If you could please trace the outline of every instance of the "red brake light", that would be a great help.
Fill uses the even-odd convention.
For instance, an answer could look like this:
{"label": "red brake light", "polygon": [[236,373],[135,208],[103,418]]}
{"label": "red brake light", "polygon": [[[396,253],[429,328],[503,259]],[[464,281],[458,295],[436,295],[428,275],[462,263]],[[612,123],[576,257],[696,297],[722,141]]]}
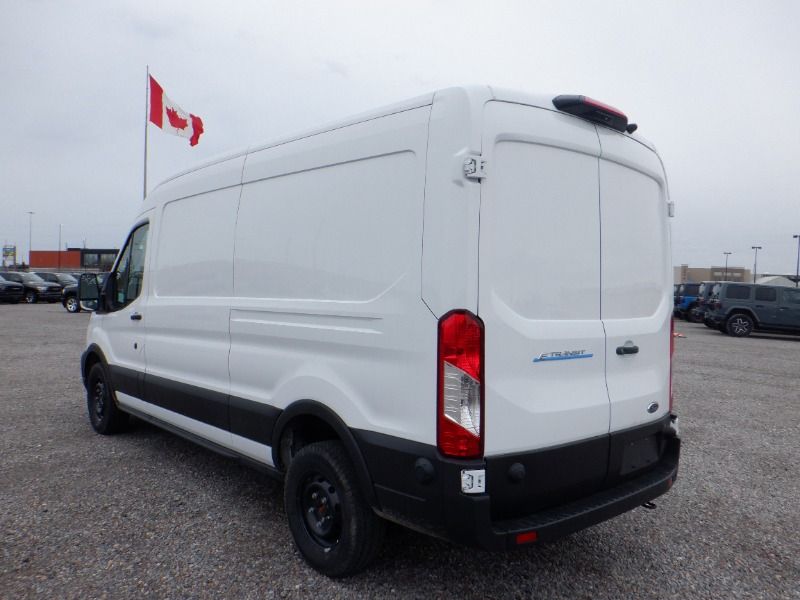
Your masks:
{"label": "red brake light", "polygon": [[534,542],[538,540],[538,535],[536,531],[531,531],[527,532],[516,534],[516,541],[515,539],[517,545]]}
{"label": "red brake light", "polygon": [[553,99],[553,104],[557,109],[607,126],[620,132],[627,131],[631,134],[636,128],[635,124],[628,125],[628,118],[622,111],[606,104],[583,95],[560,95]]}
{"label": "red brake light", "polygon": [[484,349],[483,324],[477,317],[468,311],[459,310],[449,312],[440,319],[438,334],[437,447],[443,455],[461,458],[479,458],[483,452],[483,425],[484,403],[483,368]]}

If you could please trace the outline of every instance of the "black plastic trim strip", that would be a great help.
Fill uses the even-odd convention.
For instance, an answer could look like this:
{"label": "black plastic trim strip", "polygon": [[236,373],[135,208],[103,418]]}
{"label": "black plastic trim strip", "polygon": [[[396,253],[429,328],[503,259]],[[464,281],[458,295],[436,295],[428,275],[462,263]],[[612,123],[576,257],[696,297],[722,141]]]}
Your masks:
{"label": "black plastic trim strip", "polygon": [[125,406],[120,409],[156,426],[225,457],[231,458],[257,470],[265,473],[277,479],[283,479],[283,474],[275,468],[265,464],[201,437],[144,412]]}
{"label": "black plastic trim strip", "polygon": [[283,411],[270,405],[233,396],[227,394],[149,374],[145,374],[135,370],[115,365],[109,365],[111,379],[115,390],[179,414],[271,447],[273,430]]}

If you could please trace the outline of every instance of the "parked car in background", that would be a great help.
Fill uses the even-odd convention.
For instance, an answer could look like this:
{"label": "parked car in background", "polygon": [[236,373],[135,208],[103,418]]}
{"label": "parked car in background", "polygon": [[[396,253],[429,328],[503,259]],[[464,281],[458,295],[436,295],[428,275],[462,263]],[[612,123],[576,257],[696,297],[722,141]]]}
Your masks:
{"label": "parked car in background", "polygon": [[687,319],[691,310],[696,307],[700,284],[698,283],[682,283],[679,288],[675,300],[674,315],[683,319]]}
{"label": "parked car in background", "polygon": [[46,281],[59,284],[63,286],[77,284],[78,279],[69,273],[53,272],[42,272],[38,271],[33,273],[37,275]]}
{"label": "parked car in background", "polygon": [[710,301],[710,310],[706,316],[707,324],[733,336],[740,337],[748,336],[754,331],[800,334],[800,289],[786,287],[722,282],[712,294]]}
{"label": "parked car in background", "polygon": [[63,286],[60,284],[46,281],[34,273],[12,272],[6,272],[2,274],[4,278],[24,285],[24,298],[27,303],[35,303],[41,300],[53,303],[60,299]]}
{"label": "parked car in background", "polygon": [[[61,297],[61,303],[69,313],[76,313],[81,311],[80,304],[78,298],[79,284],[77,279],[75,283],[64,287]],[[100,285],[104,283],[108,273],[97,273],[97,279]]]}
{"label": "parked car in background", "polygon": [[720,282],[710,281],[705,281],[700,284],[696,303],[694,308],[690,310],[687,316],[687,321],[699,323],[705,321],[705,315],[709,307],[708,303],[715,286],[719,285]]}
{"label": "parked car in background", "polygon": [[24,286],[20,283],[18,283],[3,277],[4,273],[0,273],[0,302],[6,302],[17,303],[24,297]]}

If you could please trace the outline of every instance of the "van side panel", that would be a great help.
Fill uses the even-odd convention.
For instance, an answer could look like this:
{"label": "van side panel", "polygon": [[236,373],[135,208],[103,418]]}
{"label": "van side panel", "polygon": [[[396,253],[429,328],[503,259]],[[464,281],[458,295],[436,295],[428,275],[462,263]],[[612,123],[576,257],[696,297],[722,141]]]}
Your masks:
{"label": "van side panel", "polygon": [[481,154],[481,128],[484,104],[491,97],[489,88],[475,88],[469,93],[463,89],[448,89],[436,93],[431,113],[426,178],[422,283],[422,296],[431,311],[438,317],[453,309],[467,309],[477,314],[478,292],[478,268],[481,186],[479,180],[469,180],[464,177],[464,159]]}
{"label": "van side panel", "polygon": [[[221,430],[215,441],[222,443],[229,437],[228,407],[229,381],[227,364],[229,345],[228,319],[233,285],[233,237],[240,186],[234,186],[166,202],[159,213],[157,237],[152,241],[156,249],[151,266],[151,293],[143,321],[147,327],[146,354],[149,360],[145,380],[145,401],[180,414],[180,423],[163,414],[158,415],[171,423],[202,436],[209,425]],[[240,172],[243,159],[231,167]]]}
{"label": "van side panel", "polygon": [[[610,432],[619,431],[665,417],[669,409],[670,328],[673,303],[671,262],[667,204],[667,188],[660,160],[654,152],[626,136],[603,128],[598,128],[602,152],[600,163],[600,182],[602,241],[602,317],[607,336],[607,382],[611,411]],[[627,344],[637,346],[638,353],[630,355],[618,355],[617,349]]]}
{"label": "van side panel", "polygon": [[328,406],[352,428],[362,428],[429,443],[434,441],[436,327],[434,318],[419,298],[425,161],[429,107],[422,107],[306,138],[248,155],[235,238],[234,298],[230,316],[231,345],[230,364],[231,396],[281,409],[298,400],[316,400]]}

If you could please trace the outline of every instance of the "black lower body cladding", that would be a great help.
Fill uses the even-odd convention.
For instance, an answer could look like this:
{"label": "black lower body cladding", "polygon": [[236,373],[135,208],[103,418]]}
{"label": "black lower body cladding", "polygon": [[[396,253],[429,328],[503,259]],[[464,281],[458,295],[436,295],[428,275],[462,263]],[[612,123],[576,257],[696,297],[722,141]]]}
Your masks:
{"label": "black lower body cladding", "polygon": [[[668,491],[677,477],[680,443],[670,426],[670,416],[650,424],[579,442],[533,452],[500,456],[471,461],[453,460],[441,456],[434,447],[370,432],[353,430],[367,464],[383,516],[419,530],[460,543],[491,549],[503,549],[517,546],[517,534],[535,531],[536,540],[554,539],[628,511]],[[486,493],[471,495],[461,493],[461,471],[467,469],[486,469]]]}

